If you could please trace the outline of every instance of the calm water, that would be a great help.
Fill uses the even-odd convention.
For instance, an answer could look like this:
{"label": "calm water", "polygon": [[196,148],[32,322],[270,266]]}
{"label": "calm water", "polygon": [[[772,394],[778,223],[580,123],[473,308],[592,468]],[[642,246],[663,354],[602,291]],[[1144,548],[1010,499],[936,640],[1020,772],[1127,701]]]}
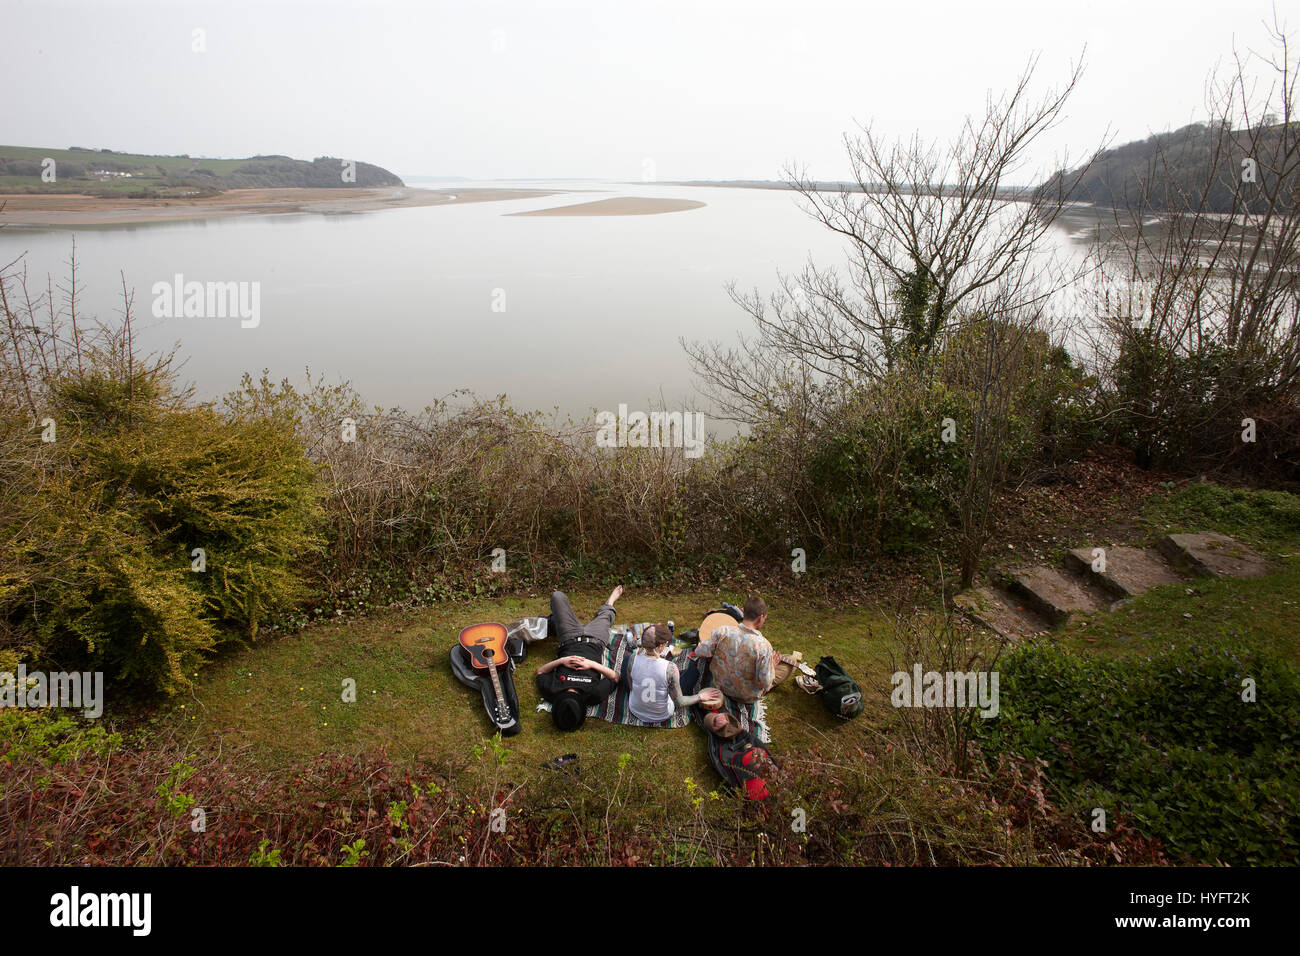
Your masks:
{"label": "calm water", "polygon": [[[184,376],[202,398],[215,398],[236,386],[244,370],[302,382],[304,368],[331,381],[350,380],[369,403],[419,408],[459,388],[490,396],[506,392],[516,406],[584,416],[593,409],[644,408],[662,400],[671,408],[699,398],[680,339],[734,342],[738,332],[750,332],[749,317],[728,299],[726,283],[768,291],[776,287],[777,271],[797,272],[809,257],[822,264],[843,262],[843,243],[803,214],[794,195],[786,191],[565,182],[553,188],[595,190],[533,199],[390,210],[346,215],[273,215],[195,222],[76,229],[82,312],[112,317],[120,308],[120,270],[136,293],[137,339],[148,350],[179,344]],[[188,280],[260,282],[260,325],[243,329],[238,318],[153,318],[151,286],[178,273]],[[510,217],[510,213],[621,195],[687,198],[707,202],[704,208],[660,215],[591,217]],[[72,231],[0,230],[0,262],[27,251],[30,273],[64,279]],[[492,311],[504,294],[505,312]]]}

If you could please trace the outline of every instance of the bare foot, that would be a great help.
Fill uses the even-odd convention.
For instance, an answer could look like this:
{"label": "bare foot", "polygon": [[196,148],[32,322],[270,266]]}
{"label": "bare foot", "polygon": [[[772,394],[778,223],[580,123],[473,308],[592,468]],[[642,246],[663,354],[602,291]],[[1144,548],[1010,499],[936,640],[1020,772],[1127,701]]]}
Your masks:
{"label": "bare foot", "polygon": [[621,596],[624,590],[623,585],[618,585],[613,590],[605,603],[608,605],[612,606]]}

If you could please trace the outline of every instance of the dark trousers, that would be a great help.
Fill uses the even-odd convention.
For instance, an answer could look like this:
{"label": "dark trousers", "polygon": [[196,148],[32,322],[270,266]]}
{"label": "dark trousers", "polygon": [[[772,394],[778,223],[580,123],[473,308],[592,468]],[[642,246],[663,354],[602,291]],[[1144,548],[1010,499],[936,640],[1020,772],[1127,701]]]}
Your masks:
{"label": "dark trousers", "polygon": [[680,686],[683,694],[689,695],[698,694],[700,678],[700,659],[695,657],[692,653],[685,668],[682,669],[679,680]]}
{"label": "dark trousers", "polygon": [[575,640],[582,639],[599,644],[603,647],[608,646],[610,637],[609,630],[615,618],[615,608],[611,605],[602,605],[590,623],[583,627],[572,609],[568,597],[562,592],[557,590],[552,593],[550,601],[552,618],[555,626],[560,647]]}

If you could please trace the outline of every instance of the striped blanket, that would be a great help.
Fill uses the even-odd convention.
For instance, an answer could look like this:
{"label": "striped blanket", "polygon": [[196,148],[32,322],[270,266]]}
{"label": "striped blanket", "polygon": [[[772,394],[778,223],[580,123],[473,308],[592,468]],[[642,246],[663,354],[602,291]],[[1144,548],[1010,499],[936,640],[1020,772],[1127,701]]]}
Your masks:
{"label": "striped blanket", "polygon": [[[619,677],[617,689],[603,702],[588,707],[587,716],[601,719],[611,723],[630,726],[680,728],[690,724],[692,717],[690,709],[676,710],[665,723],[647,723],[642,721],[631,713],[628,703],[632,692],[630,672],[636,649],[639,645],[642,632],[651,625],[647,623],[611,627],[611,637],[604,661]],[[680,669],[686,664],[684,653],[672,662]],[[551,704],[544,700],[538,706],[538,711],[550,711]]]}
{"label": "striped blanket", "polygon": [[[766,744],[771,742],[769,729],[766,723],[766,710],[765,701],[761,698],[750,705],[723,695],[723,708],[737,718],[742,730],[754,733],[757,739]],[[707,659],[700,659],[699,664],[699,678],[693,687],[683,687],[683,694],[695,694],[705,688],[713,686]],[[703,727],[703,720],[708,711],[698,704],[690,708],[693,719]],[[685,667],[687,655],[683,654],[679,659],[679,667]]]}
{"label": "striped blanket", "polygon": [[[723,708],[737,719],[742,729],[749,732],[765,747],[770,743],[770,735],[766,722],[766,708],[762,698],[750,705],[723,695]],[[722,779],[724,786],[730,791],[742,786],[743,781],[738,778],[736,768],[728,766],[728,760],[735,757],[724,758],[722,741],[704,727],[703,722],[709,711],[697,705],[691,708],[693,719],[704,728],[709,762]],[[698,678],[686,693],[696,693],[712,685],[708,659],[701,659],[699,663]],[[768,796],[765,784],[758,794],[748,792],[749,784],[744,784],[747,796],[760,801]]]}
{"label": "striped blanket", "polygon": [[[628,676],[642,632],[652,624],[647,622],[611,628],[611,640],[604,661],[620,678],[615,692],[599,704],[589,706],[587,716],[601,719],[611,723],[631,726],[681,728],[693,721],[701,725],[707,711],[698,705],[682,710],[675,710],[666,723],[648,724],[635,717],[627,705],[632,689]],[[751,732],[763,743],[771,743],[770,732],[766,722],[766,707],[763,698],[749,705],[724,696],[723,707],[737,718],[743,730]],[[687,687],[683,679],[682,692],[689,695],[712,685],[707,658],[699,661],[699,679],[694,687]],[[673,664],[683,672],[690,661],[684,652],[673,659]],[[543,699],[537,711],[550,711],[551,704]]]}

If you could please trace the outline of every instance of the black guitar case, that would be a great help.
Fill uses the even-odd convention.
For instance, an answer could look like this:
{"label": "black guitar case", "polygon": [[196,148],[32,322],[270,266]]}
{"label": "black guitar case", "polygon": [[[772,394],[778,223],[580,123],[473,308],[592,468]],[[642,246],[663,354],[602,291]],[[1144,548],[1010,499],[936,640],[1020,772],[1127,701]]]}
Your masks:
{"label": "black guitar case", "polygon": [[508,721],[498,720],[494,688],[486,672],[474,670],[468,651],[458,643],[452,646],[450,654],[451,671],[461,683],[480,692],[486,712],[493,727],[504,737],[514,736],[521,731],[520,707],[513,677],[518,662],[522,661],[526,653],[526,644],[521,636],[511,635],[505,640],[509,664],[498,669],[498,679],[501,685],[510,717]]}

